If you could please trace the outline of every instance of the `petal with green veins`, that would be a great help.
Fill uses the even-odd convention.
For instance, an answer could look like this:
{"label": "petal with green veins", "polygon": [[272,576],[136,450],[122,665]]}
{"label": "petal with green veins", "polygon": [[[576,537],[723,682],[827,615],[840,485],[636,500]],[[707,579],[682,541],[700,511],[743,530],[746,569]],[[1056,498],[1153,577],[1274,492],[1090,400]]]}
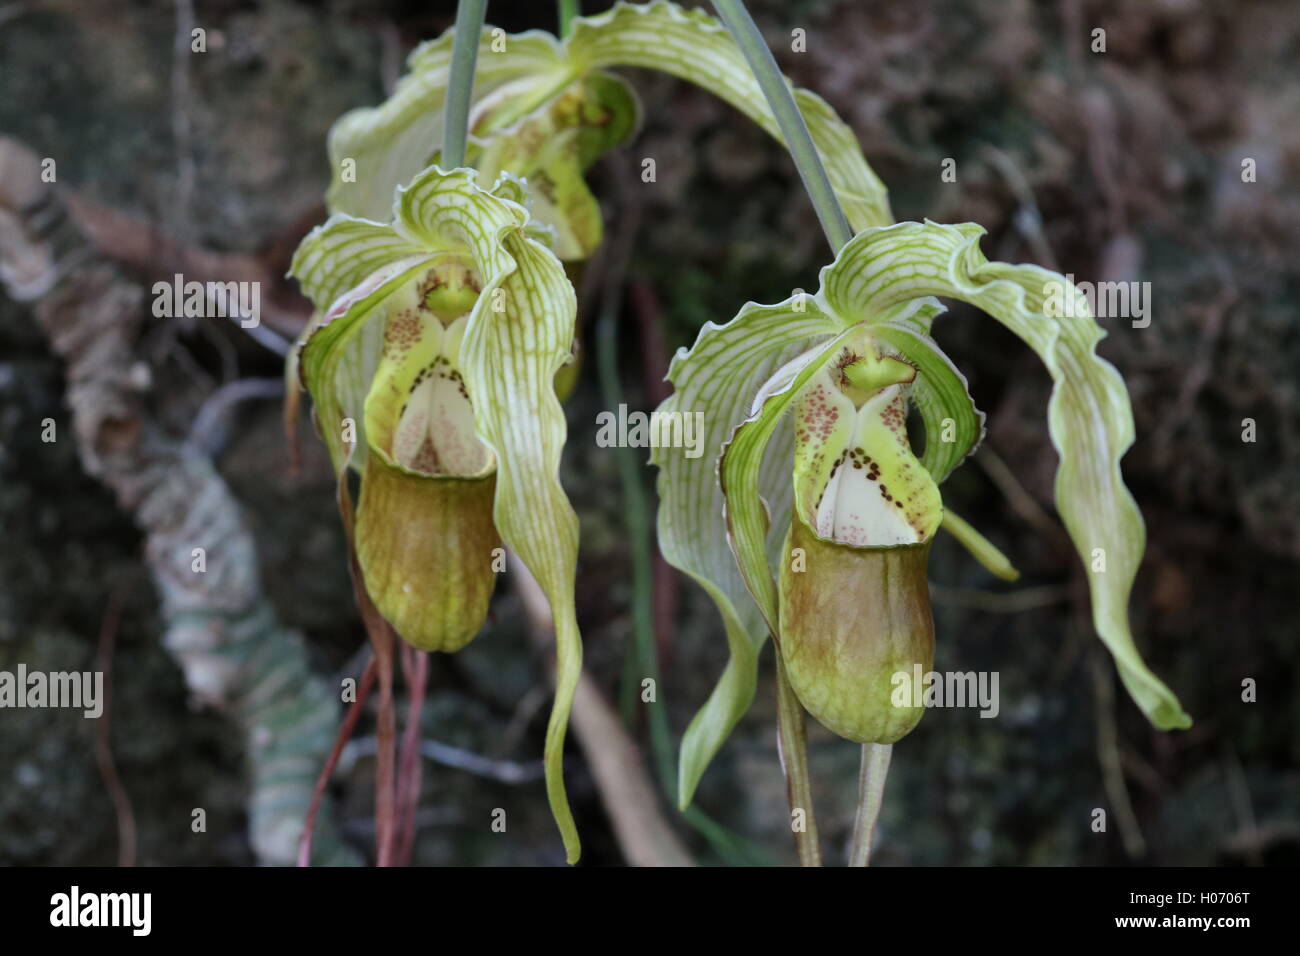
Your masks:
{"label": "petal with green veins", "polygon": [[602,239],[603,225],[599,204],[583,178],[588,167],[602,154],[626,141],[638,124],[640,108],[634,93],[622,79],[595,71],[568,85],[558,96],[514,125],[487,137],[473,156],[482,183],[490,182],[503,170],[525,178],[531,189],[534,216],[556,228],[554,251],[562,260],[581,260],[590,256]]}
{"label": "petal with green veins", "polygon": [[[602,15],[575,18],[570,35],[563,42],[537,30],[513,36],[486,26],[481,36],[470,116],[471,131],[482,165],[554,180],[556,196],[537,216],[559,231],[557,251],[563,259],[582,254],[594,245],[594,202],[569,161],[555,156],[569,149],[563,142],[571,131],[578,141],[576,168],[584,171],[598,154],[623,141],[634,124],[630,91],[622,82],[599,72],[604,67],[640,67],[663,71],[697,85],[727,101],[780,140],[779,127],[734,41],[714,17],[661,0],[646,4],[619,3]],[[331,210],[382,221],[388,214],[392,190],[438,159],[454,31],[450,31],[416,49],[408,59],[408,73],[383,105],[348,112],[331,130],[329,148],[333,179],[326,199]],[[830,181],[854,229],[892,222],[885,188],[866,162],[853,132],[819,96],[799,88],[794,95],[828,171]],[[521,148],[495,141],[523,137],[537,124],[550,134]],[[583,88],[582,111],[568,109],[568,89]],[[513,155],[493,155],[498,148]]]}
{"label": "petal with green veins", "polygon": [[[565,731],[581,666],[581,641],[573,602],[578,523],[557,478],[566,424],[553,388],[554,373],[571,357],[577,299],[558,258],[533,236],[521,183],[505,177],[490,190],[479,187],[475,170],[430,167],[398,193],[390,234],[421,253],[381,266],[337,300],[306,341],[299,356],[303,379],[325,417],[356,410],[351,391],[339,388],[335,378],[367,375],[370,458],[362,482],[363,507],[370,506],[378,560],[420,544],[400,527],[405,500],[422,513],[425,531],[464,542],[462,568],[488,566],[494,540],[469,512],[493,480],[491,530],[522,559],[546,593],[555,619],[557,651],[556,696],[547,735],[545,758],[548,796],[571,862],[581,851],[564,788],[562,761]],[[486,601],[480,575],[468,584],[464,612],[448,618],[401,600],[407,564],[374,585],[419,628],[427,626],[449,644],[470,637],[455,629]],[[379,345],[358,361],[353,341],[379,330]],[[372,242],[389,242],[373,223],[352,231]],[[311,263],[321,248],[308,246],[294,262]],[[331,228],[340,232],[356,221],[338,217]],[[416,498],[437,492],[453,497],[419,503]],[[381,495],[365,502],[369,479]],[[459,372],[465,388],[456,387],[451,371]],[[344,467],[351,445],[339,446]],[[367,546],[358,528],[358,552]]]}
{"label": "petal with green veins", "polygon": [[571,862],[576,861],[581,849],[563,785],[563,750],[568,718],[581,669],[582,645],[577,623],[574,593],[578,539],[578,523],[557,475],[567,424],[553,385],[555,373],[569,358],[576,313],[576,296],[559,260],[545,247],[520,233],[507,235],[502,246],[513,259],[513,268],[487,284],[460,344],[460,364],[474,399],[480,438],[495,452],[499,468],[494,522],[504,541],[525,563],[550,601],[556,632],[556,694],[547,733],[545,757],[548,796]]}
{"label": "petal with green veins", "polygon": [[[1093,621],[1098,634],[1111,652],[1129,694],[1159,729],[1190,727],[1190,721],[1170,689],[1146,667],[1134,644],[1127,619],[1128,600],[1145,545],[1145,530],[1137,506],[1123,482],[1119,462],[1134,440],[1133,417],[1124,383],[1117,371],[1094,351],[1103,334],[1081,294],[1061,276],[1036,266],[988,262],[978,248],[983,228],[973,224],[947,225],[925,222],[865,230],[848,243],[824,276],[822,294],[829,307],[842,313],[871,315],[916,296],[942,296],[964,300],[988,313],[1033,348],[1048,369],[1054,384],[1048,407],[1049,432],[1060,457],[1055,488],[1058,509],[1078,552],[1091,569],[1096,553],[1105,554],[1105,570],[1090,572]],[[1048,304],[1069,295],[1073,309],[1048,310]]]}
{"label": "petal with green veins", "polygon": [[[619,3],[601,15],[575,19],[564,49],[575,68],[641,67],[665,72],[695,84],[734,106],[780,141],[780,133],[769,105],[738,47],[720,22],[702,11],[685,9],[666,0],[642,4]],[[854,230],[892,222],[886,188],[867,164],[854,133],[824,100],[807,90],[796,89],[794,94],[843,210]]]}
{"label": "petal with green veins", "polygon": [[[355,109],[338,120],[330,132],[329,147],[332,181],[326,197],[329,210],[375,220],[388,218],[395,188],[407,182],[430,163],[441,149],[445,103],[454,31],[449,30],[441,36],[418,47],[407,57],[408,73],[400,79],[392,95],[379,107]],[[534,103],[535,97],[551,91],[569,73],[556,39],[540,31],[494,36],[494,27],[485,27],[480,38],[473,97],[479,102],[512,83],[511,99]]]}
{"label": "petal with green veins", "polygon": [[[702,455],[689,459],[681,449],[654,448],[650,459],[660,470],[657,487],[660,499],[657,525],[660,550],[668,562],[696,580],[714,600],[723,616],[730,659],[717,685],[688,728],[682,742],[679,787],[679,804],[688,806],[702,773],[752,701],[756,681],[758,652],[769,631],[748,592],[728,544],[721,489],[717,477],[718,458],[736,426],[747,418],[755,395],[781,366],[838,330],[838,324],[820,309],[813,297],[800,295],[774,306],[747,305],[726,325],[705,324],[691,350],[678,352],[667,375],[676,390],[658,409],[659,413],[703,414]],[[760,485],[769,495],[769,505],[775,516],[789,513],[789,462],[768,472]],[[781,519],[774,546],[778,547],[785,528]]]}

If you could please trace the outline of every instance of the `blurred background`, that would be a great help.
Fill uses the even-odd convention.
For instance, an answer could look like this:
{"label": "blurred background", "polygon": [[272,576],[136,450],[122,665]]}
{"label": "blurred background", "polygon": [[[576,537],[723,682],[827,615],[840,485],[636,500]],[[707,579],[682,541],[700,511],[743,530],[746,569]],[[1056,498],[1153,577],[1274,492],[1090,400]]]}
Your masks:
{"label": "blurred background", "polygon": [[[986,446],[945,484],[945,500],[1008,553],[1023,575],[1014,585],[996,581],[946,536],[931,558],[939,669],[1000,672],[1001,715],[936,709],[895,750],[874,862],[878,864],[1293,864],[1300,860],[1300,395],[1300,5],[1280,0],[895,0],[891,3],[755,0],[750,7],[790,78],[824,96],[855,131],[901,218],[983,223],[988,257],[1041,263],[1082,280],[1150,281],[1150,327],[1109,319],[1100,349],[1128,381],[1139,437],[1123,468],[1148,524],[1149,544],[1130,610],[1140,649],[1196,721],[1189,732],[1156,733],[1126,696],[1089,625],[1084,572],[1055,515],[1045,409],[1050,381],[1033,354],[989,318],[958,305],[934,327],[990,421]],[[0,710],[0,863],[246,865],[292,859],[294,819],[342,716],[336,688],[364,665],[365,634],[353,602],[327,458],[304,413],[295,420],[303,458],[295,472],[281,424],[281,353],[308,315],[284,270],[300,237],[324,217],[327,129],[348,108],[381,102],[412,47],[451,26],[453,2],[299,2],[0,0],[0,134],[55,162],[64,211],[56,227],[0,216],[0,255],[23,241],[56,243],[60,260],[98,278],[34,302],[0,288],[0,670],[110,670],[114,694],[105,720],[66,710]],[[612,245],[578,278],[587,358],[569,412],[564,480],[582,523],[578,605],[592,689],[570,743],[567,776],[589,866],[691,859],[703,864],[795,861],[775,740],[771,650],[766,651],[757,701],[704,778],[695,803],[713,822],[683,820],[658,789],[648,709],[659,706],[676,741],[727,658],[720,620],[705,594],[653,557],[647,587],[633,588],[641,521],[653,522],[653,474],[640,452],[596,448],[596,414],[612,405],[593,354],[598,299],[617,305],[616,384],[632,409],[655,406],[670,355],[708,321],[815,286],[828,249],[788,157],[759,129],[707,94],[665,76],[627,70],[645,105],[642,133],[591,171]],[[434,658],[421,721],[426,759],[413,862],[424,864],[563,864],[538,763],[549,702],[545,660],[515,587],[501,586],[486,631],[459,656]],[[332,863],[371,859],[374,715],[367,709],[334,777],[317,850]],[[262,281],[263,328],[256,338],[231,321],[153,319],[147,289],[174,275]],[[811,724],[809,746],[826,861],[842,862],[856,799],[858,749]],[[191,519],[235,546],[198,594],[168,582],[166,544]],[[638,606],[651,614],[660,672],[657,704],[642,704],[633,630]],[[492,1],[487,20],[510,31],[556,28],[552,4]],[[206,30],[207,53],[188,52],[192,27]],[[641,158],[656,158],[657,182],[639,181]],[[806,29],[807,53],[791,53],[791,29]],[[123,457],[122,428],[148,446]],[[507,833],[489,829],[494,807],[508,811]],[[103,322],[78,338],[71,314]],[[1093,28],[1106,30],[1106,53],[1091,52]],[[1096,807],[1107,809],[1106,833],[1090,827]],[[1244,679],[1257,682],[1257,702],[1242,702]],[[940,179],[943,160],[956,160],[956,182]]]}

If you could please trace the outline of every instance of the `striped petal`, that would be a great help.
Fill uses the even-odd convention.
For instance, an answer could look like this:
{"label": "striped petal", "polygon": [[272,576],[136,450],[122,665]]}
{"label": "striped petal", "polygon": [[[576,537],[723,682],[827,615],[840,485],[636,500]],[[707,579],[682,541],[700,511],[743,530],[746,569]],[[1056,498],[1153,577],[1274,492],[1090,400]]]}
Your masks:
{"label": "striped petal", "polygon": [[[1115,660],[1125,687],[1150,720],[1163,730],[1191,725],[1173,692],[1146,667],[1133,642],[1127,615],[1128,600],[1145,546],[1145,529],[1137,506],[1123,481],[1119,461],[1135,439],[1132,413],[1122,377],[1094,351],[1103,333],[1091,315],[1085,298],[1061,276],[1036,266],[988,262],[978,248],[983,229],[975,224],[948,225],[910,222],[862,232],[843,248],[834,265],[824,272],[822,293],[829,308],[841,314],[875,315],[915,297],[942,296],[963,300],[987,312],[1035,350],[1055,382],[1048,408],[1049,431],[1060,458],[1055,487],[1057,507],[1079,554],[1089,568],[1094,626]],[[1067,300],[1070,308],[1050,307]]]}
{"label": "striped petal", "polygon": [[[550,600],[557,636],[556,694],[547,736],[545,759],[548,795],[571,863],[581,851],[563,783],[564,735],[581,667],[581,643],[574,602],[578,523],[557,477],[567,427],[552,385],[557,370],[570,359],[577,300],[560,261],[535,235],[521,182],[505,176],[490,190],[480,187],[475,170],[430,167],[398,193],[391,227],[338,215],[304,242],[293,268],[321,303],[345,282],[330,278],[326,263],[355,275],[372,269],[331,305],[301,347],[298,363],[322,423],[342,413],[365,414],[371,463],[363,477],[361,521],[366,507],[390,525],[403,520],[404,501],[424,511],[410,522],[486,553],[462,555],[462,562],[487,564],[495,534],[524,561]],[[485,608],[489,588],[478,574],[456,614],[436,613],[403,597],[410,576],[404,566],[375,577],[395,614],[428,631],[424,645],[448,649],[469,639],[464,622]],[[368,539],[378,560],[387,561],[398,549],[408,558],[423,543],[396,526]],[[492,531],[472,515],[450,515],[447,509],[480,501],[493,480]],[[366,498],[366,481],[380,479],[382,496]],[[339,463],[347,463],[351,444],[338,444]],[[364,401],[358,401],[352,380],[365,381]],[[372,356],[356,343],[379,339]],[[350,243],[365,265],[350,265]],[[384,263],[384,249],[397,259]]]}
{"label": "striped petal", "polygon": [[480,438],[494,451],[499,464],[494,519],[503,540],[522,559],[550,601],[556,633],[556,695],[547,732],[545,759],[548,796],[571,863],[577,860],[581,849],[563,783],[563,753],[566,728],[581,669],[582,651],[574,597],[578,536],[577,518],[558,479],[559,464],[566,436],[566,421],[553,385],[556,371],[569,359],[576,315],[576,296],[559,260],[544,246],[519,231],[507,236],[502,246],[512,258],[513,268],[488,282],[469,322],[460,350],[460,364],[474,399]]}
{"label": "striped petal", "polygon": [[[378,107],[353,110],[338,120],[330,132],[329,146],[332,180],[326,197],[329,210],[369,219],[384,219],[389,215],[395,188],[410,181],[440,153],[454,30],[449,30],[441,36],[416,48],[407,59],[408,71],[389,98]],[[511,36],[485,26],[480,39],[474,89],[479,123],[491,112],[484,104],[495,106],[495,115],[503,115],[502,101],[535,105],[537,98],[567,81],[567,68],[555,38],[539,30]]]}
{"label": "striped petal", "polygon": [[[685,9],[666,0],[644,4],[618,3],[608,12],[591,18],[576,18],[564,48],[574,68],[641,67],[665,72],[697,85],[733,105],[780,142],[782,138],[771,110],[740,50],[720,22],[702,11]],[[832,185],[853,229],[892,223],[886,189],[865,160],[854,133],[822,98],[804,89],[794,89],[795,100],[806,121]]]}
{"label": "striped petal", "polygon": [[[705,769],[754,698],[758,653],[769,629],[753,600],[728,544],[723,497],[717,474],[719,456],[736,427],[748,417],[755,395],[769,378],[815,343],[834,334],[838,326],[810,296],[800,296],[772,306],[747,305],[726,325],[705,324],[691,350],[678,352],[667,375],[676,390],[658,409],[658,415],[703,414],[702,454],[692,459],[681,449],[656,447],[651,461],[659,467],[658,540],[664,559],[696,580],[714,600],[723,616],[730,659],[720,681],[687,729],[682,742],[679,782],[679,803],[687,806]],[[771,546],[779,549],[790,507],[789,460],[768,470],[759,484],[766,492],[778,531]],[[784,438],[788,449],[792,431]]]}

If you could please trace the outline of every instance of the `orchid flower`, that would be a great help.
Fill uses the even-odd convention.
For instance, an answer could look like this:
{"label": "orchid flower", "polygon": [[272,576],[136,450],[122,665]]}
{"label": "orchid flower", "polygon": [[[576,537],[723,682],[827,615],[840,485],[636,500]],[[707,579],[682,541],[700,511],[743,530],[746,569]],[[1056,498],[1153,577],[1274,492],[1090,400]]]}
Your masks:
{"label": "orchid flower", "polygon": [[[692,348],[678,353],[668,373],[675,388],[661,412],[705,412],[705,455],[691,459],[672,449],[655,449],[660,494],[659,537],[665,559],[697,580],[715,601],[724,619],[730,658],[720,681],[685,733],[682,747],[679,800],[687,806],[703,772],[753,698],[759,649],[769,633],[775,636],[790,684],[803,707],[840,736],[863,743],[891,744],[915,726],[923,711],[891,702],[891,676],[919,664],[929,672],[934,654],[934,635],[925,572],[930,543],[946,517],[938,487],[982,439],[984,415],[976,410],[965,379],[930,336],[941,296],[968,302],[996,319],[1038,353],[1054,382],[1046,418],[1060,461],[1054,488],[1058,510],[1089,573],[1093,622],[1132,698],[1157,728],[1191,725],[1174,694],[1143,663],[1129,629],[1126,606],[1146,541],[1142,519],[1120,473],[1119,460],[1134,440],[1133,417],[1122,378],[1094,349],[1102,334],[1081,293],[1063,277],[1036,266],[988,262],[978,249],[982,227],[925,222],[868,228],[859,232],[820,273],[820,290],[773,305],[746,304],[727,325],[705,324]],[[919,458],[911,449],[905,421],[913,403],[924,425],[925,445]],[[993,548],[974,535],[982,554]]]}
{"label": "orchid flower", "polygon": [[475,170],[431,167],[396,192],[390,224],[336,214],[304,239],[290,267],[318,315],[299,342],[294,363],[315,404],[315,419],[342,483],[350,466],[362,475],[353,534],[358,565],[371,601],[402,638],[421,650],[455,651],[475,637],[484,622],[496,572],[504,568],[503,542],[526,564],[551,603],[556,633],[556,694],[544,748],[548,796],[571,863],[580,849],[565,792],[562,767],[564,736],[583,656],[574,603],[578,522],[557,477],[567,426],[553,386],[556,373],[569,359],[576,312],[575,294],[543,231],[529,216],[523,184],[506,174],[484,189]]}
{"label": "orchid flower", "polygon": [[[486,187],[503,170],[526,179],[532,192],[534,217],[556,229],[555,253],[564,261],[587,258],[603,235],[599,206],[583,180],[583,173],[598,156],[628,139],[638,124],[639,106],[631,87],[606,69],[620,66],[654,69],[682,78],[726,100],[779,139],[776,121],[742,54],[717,19],[659,0],[648,4],[619,3],[599,16],[574,18],[570,34],[562,40],[537,29],[513,36],[490,26],[482,29],[470,117],[469,164],[478,167],[480,184]],[[454,29],[412,51],[407,72],[385,104],[345,114],[331,131],[329,147],[334,179],[326,198],[332,211],[382,220],[394,188],[439,159],[442,139],[441,110],[447,95]],[[892,222],[883,185],[866,164],[853,133],[818,95],[799,89],[794,94],[851,224],[857,229]]]}

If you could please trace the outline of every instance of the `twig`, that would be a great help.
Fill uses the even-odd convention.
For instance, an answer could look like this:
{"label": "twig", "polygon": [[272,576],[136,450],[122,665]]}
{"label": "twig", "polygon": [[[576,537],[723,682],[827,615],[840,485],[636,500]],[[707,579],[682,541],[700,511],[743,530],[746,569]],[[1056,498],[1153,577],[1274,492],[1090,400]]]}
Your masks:
{"label": "twig", "polygon": [[1141,858],[1146,853],[1146,843],[1132,805],[1123,774],[1122,761],[1114,710],[1114,690],[1111,670],[1103,653],[1095,647],[1089,655],[1097,715],[1097,753],[1109,802],[1119,829],[1126,854],[1131,859]]}
{"label": "twig", "polygon": [[[261,344],[280,354],[288,350],[287,338],[296,337],[310,318],[310,305],[261,257],[216,252],[198,247],[187,246],[162,231],[156,223],[138,219],[88,199],[65,187],[60,193],[75,224],[104,256],[142,272],[153,279],[173,280],[177,269],[189,280],[257,283],[265,293],[260,304],[260,326],[243,330]],[[296,221],[292,232],[301,233],[303,224]],[[230,318],[238,324],[239,316]]]}
{"label": "twig", "polygon": [[1065,536],[1059,524],[1053,520],[1019,481],[1005,462],[986,442],[973,458],[998,488],[1014,511],[1028,524],[1044,533],[1049,539],[1058,541]]}
{"label": "twig", "polygon": [[349,453],[336,476],[336,502],[345,533],[349,571],[355,602],[363,621],[375,658],[380,688],[377,721],[378,738],[375,795],[376,859],[379,867],[391,866],[396,848],[397,812],[396,768],[396,720],[393,687],[395,644],[397,639],[393,628],[377,609],[366,588],[355,545],[355,510],[348,482],[351,457]]}
{"label": "twig", "polygon": [[384,867],[393,865],[396,846],[397,820],[396,761],[396,719],[393,689],[393,662],[396,639],[391,627],[384,621],[383,626],[368,628],[376,656],[380,689],[377,726],[378,745],[375,792],[376,840],[377,866]]}
{"label": "twig", "polygon": [[121,619],[123,592],[119,588],[111,593],[102,619],[98,647],[98,668],[104,676],[102,712],[96,723],[96,759],[106,787],[109,791],[114,805],[118,832],[118,867],[134,867],[136,860],[136,823],[130,798],[116,770],[111,747],[110,725],[113,684],[112,674],[115,645]]}
{"label": "twig", "polygon": [[[490,757],[425,737],[420,742],[416,752],[421,757],[439,765],[466,772],[478,777],[509,785],[519,785],[529,783],[543,778],[545,769],[543,760],[527,761],[515,761]],[[348,747],[343,761],[344,765],[360,757],[376,755],[379,741],[373,736],[352,740]]]}
{"label": "twig", "polygon": [[1013,220],[1018,230],[1030,245],[1037,262],[1053,272],[1059,271],[1056,258],[1043,231],[1043,221],[1029,182],[1011,156],[999,148],[990,144],[985,146],[984,151],[986,157],[1002,176],[1010,188],[1019,206]]}
{"label": "twig", "polygon": [[195,417],[189,431],[189,442],[213,457],[224,444],[226,419],[234,406],[243,401],[254,399],[280,399],[284,393],[284,380],[278,378],[247,378],[233,381],[217,389],[206,398]]}

